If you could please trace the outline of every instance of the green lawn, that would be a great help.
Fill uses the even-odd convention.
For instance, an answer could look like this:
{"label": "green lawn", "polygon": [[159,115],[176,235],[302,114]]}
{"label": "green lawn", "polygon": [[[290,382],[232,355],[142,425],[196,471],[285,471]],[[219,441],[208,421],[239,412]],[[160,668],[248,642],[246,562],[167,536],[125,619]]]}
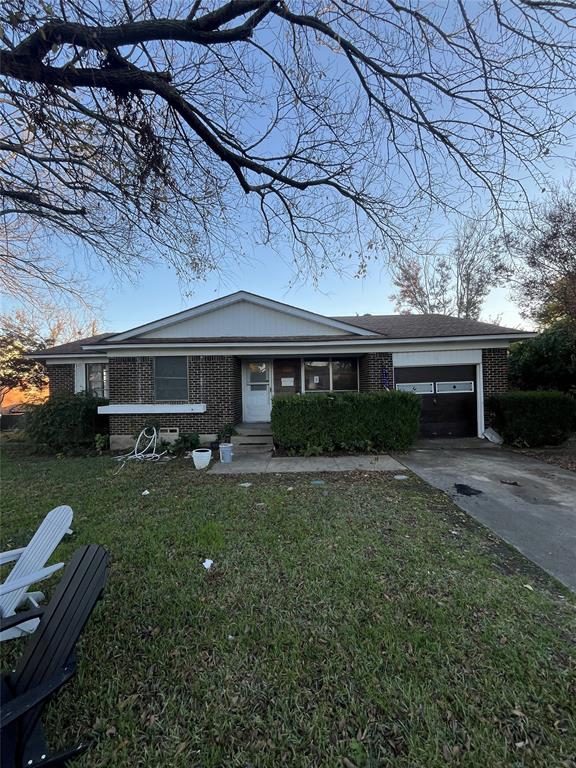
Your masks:
{"label": "green lawn", "polygon": [[[397,768],[447,766],[532,766],[573,768],[576,764],[576,671],[574,661],[574,601],[554,582],[456,509],[445,496],[413,478],[402,482],[383,474],[326,474],[324,485],[312,486],[310,475],[215,477],[195,472],[188,461],[127,467],[119,474],[110,458],[29,458],[18,445],[4,450],[2,550],[24,544],[48,509],[65,502],[74,508],[74,534],[56,553],[66,560],[80,543],[99,542],[110,550],[112,565],[106,596],[93,615],[81,643],[79,673],[47,713],[46,723],[54,747],[89,737],[94,745],[78,766],[214,767],[251,766],[393,766]],[[216,562],[207,573],[201,564],[206,556]],[[9,645],[13,654],[21,641],[12,641]]]}

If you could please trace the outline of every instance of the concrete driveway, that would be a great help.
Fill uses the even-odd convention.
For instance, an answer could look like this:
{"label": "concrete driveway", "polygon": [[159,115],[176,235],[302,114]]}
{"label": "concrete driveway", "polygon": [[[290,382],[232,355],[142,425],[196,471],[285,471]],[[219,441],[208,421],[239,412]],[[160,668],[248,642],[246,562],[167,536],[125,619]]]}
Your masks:
{"label": "concrete driveway", "polygon": [[[395,457],[408,468],[431,485],[448,493],[458,506],[486,526],[576,593],[576,473],[556,467],[493,445],[484,440],[459,440],[455,441],[423,441],[408,455]],[[456,488],[456,484],[467,487]]]}

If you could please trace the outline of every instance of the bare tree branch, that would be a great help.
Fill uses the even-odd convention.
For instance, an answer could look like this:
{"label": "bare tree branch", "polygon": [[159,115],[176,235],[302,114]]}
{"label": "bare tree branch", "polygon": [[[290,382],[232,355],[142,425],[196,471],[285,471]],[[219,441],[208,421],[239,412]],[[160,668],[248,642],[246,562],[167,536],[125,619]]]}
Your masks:
{"label": "bare tree branch", "polygon": [[297,272],[315,277],[353,257],[361,272],[370,256],[405,253],[413,234],[413,222],[435,209],[449,213],[476,202],[501,217],[524,196],[526,180],[544,185],[545,161],[570,137],[572,85],[576,78],[576,3],[556,0],[491,0],[482,6],[450,1],[428,5],[387,0],[366,3],[338,0],[323,6],[303,0],[297,6],[284,0],[197,0],[178,7],[166,0],[112,4],[105,0],[61,1],[55,10],[36,0],[7,0],[0,13],[3,38],[0,47],[0,192],[5,203],[1,213],[11,227],[23,217],[35,223],[31,231],[77,238],[122,272],[157,254],[182,274],[201,278],[249,240],[292,251]]}

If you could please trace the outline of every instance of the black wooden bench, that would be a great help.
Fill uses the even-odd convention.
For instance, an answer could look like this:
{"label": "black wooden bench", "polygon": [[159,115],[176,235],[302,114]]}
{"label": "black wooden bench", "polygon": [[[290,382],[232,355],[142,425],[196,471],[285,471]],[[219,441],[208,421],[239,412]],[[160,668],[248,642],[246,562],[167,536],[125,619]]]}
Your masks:
{"label": "black wooden bench", "polygon": [[19,613],[0,621],[0,631],[32,618],[41,617],[40,624],[25,646],[23,655],[15,670],[1,677],[1,712],[0,716],[1,762],[2,768],[34,768],[38,766],[61,766],[86,750],[88,745],[82,744],[58,754],[49,755],[41,724],[42,712],[51,696],[72,677],[75,671],[74,649],[88,619],[105,586],[108,570],[108,553],[99,545],[86,545],[75,551],[48,605]]}

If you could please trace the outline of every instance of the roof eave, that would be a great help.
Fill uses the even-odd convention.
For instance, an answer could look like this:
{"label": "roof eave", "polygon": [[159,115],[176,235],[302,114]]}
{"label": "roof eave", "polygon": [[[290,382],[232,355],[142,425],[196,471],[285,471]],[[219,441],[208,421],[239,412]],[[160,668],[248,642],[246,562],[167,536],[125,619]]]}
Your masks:
{"label": "roof eave", "polygon": [[352,346],[360,344],[381,345],[408,344],[422,344],[444,342],[488,341],[514,341],[536,337],[537,332],[516,332],[518,333],[486,334],[455,336],[414,337],[403,338],[399,337],[392,338],[378,337],[363,337],[351,340],[325,339],[314,341],[300,341],[296,340],[286,341],[281,337],[274,341],[252,341],[248,339],[242,342],[218,341],[217,336],[214,341],[164,342],[158,343],[158,339],[147,342],[126,344],[118,343],[102,345],[93,345],[95,349],[106,351],[123,349],[178,348],[204,348],[216,346],[223,346],[236,348],[282,346],[334,346],[341,345]]}

